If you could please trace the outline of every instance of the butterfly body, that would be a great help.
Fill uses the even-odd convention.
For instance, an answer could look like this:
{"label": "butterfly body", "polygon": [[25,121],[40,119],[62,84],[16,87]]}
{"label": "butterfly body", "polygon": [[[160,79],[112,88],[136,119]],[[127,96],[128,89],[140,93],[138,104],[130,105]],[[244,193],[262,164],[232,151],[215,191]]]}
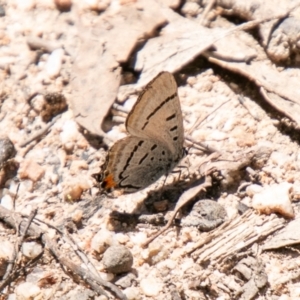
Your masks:
{"label": "butterfly body", "polygon": [[115,143],[109,151],[106,165],[105,176],[101,186],[108,191],[114,188],[120,188],[128,193],[135,192],[144,188],[151,184],[174,168],[183,156],[183,126],[182,115],[179,100],[177,93],[177,85],[172,74],[166,72],[162,72],[155,77],[144,89],[128,116],[125,124],[129,135]]}

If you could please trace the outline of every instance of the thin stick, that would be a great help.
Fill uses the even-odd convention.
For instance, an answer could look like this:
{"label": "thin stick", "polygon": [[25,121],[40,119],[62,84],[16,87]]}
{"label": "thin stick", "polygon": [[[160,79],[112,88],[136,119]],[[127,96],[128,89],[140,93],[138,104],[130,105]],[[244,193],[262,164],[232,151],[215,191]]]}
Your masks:
{"label": "thin stick", "polygon": [[173,212],[171,217],[166,225],[159,231],[147,240],[141,247],[145,247],[160,235],[169,229],[175,218],[180,209],[185,205],[201,191],[204,191],[206,188],[211,186],[211,177],[206,175],[204,183],[201,184],[188,190],[182,194]]}

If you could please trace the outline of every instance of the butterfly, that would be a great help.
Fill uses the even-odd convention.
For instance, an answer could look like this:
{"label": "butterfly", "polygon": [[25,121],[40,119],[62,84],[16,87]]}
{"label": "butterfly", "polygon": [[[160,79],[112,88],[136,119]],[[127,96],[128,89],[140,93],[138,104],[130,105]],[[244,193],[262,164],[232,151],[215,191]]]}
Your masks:
{"label": "butterfly", "polygon": [[185,152],[183,147],[184,137],[183,121],[181,108],[177,90],[177,84],[172,74],[168,72],[160,72],[153,80],[148,83],[139,96],[135,104],[127,117],[125,125],[129,135],[115,143],[109,151],[105,165],[104,178],[101,184],[102,188],[107,192],[117,189],[121,189],[126,193],[132,193],[143,189],[156,181],[162,176],[170,172],[178,163],[183,157]]}

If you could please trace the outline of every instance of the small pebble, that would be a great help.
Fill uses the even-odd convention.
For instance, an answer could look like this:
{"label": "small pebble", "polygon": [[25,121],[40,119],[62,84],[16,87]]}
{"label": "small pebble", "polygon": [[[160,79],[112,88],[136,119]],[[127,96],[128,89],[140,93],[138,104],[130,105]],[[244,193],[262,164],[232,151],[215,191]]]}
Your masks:
{"label": "small pebble", "polygon": [[131,287],[136,280],[136,276],[132,273],[129,273],[124,276],[123,276],[115,282],[116,285],[122,287],[123,289],[126,288]]}
{"label": "small pebble", "polygon": [[36,4],[36,1],[34,0],[25,0],[27,1],[21,0],[14,0],[14,4],[17,10],[29,11],[33,9]]}
{"label": "small pebble", "polygon": [[38,164],[34,161],[30,159],[24,159],[20,164],[18,175],[20,179],[29,179],[35,182],[41,179],[44,175],[45,171],[43,167]]}
{"label": "small pebble", "polygon": [[127,296],[128,300],[135,300],[140,299],[140,289],[137,287],[130,287],[128,288],[123,291],[126,296]]}
{"label": "small pebble", "polygon": [[198,4],[195,2],[186,2],[181,9],[181,12],[186,15],[195,16],[199,13],[199,8],[200,8],[199,4]]}
{"label": "small pebble", "polygon": [[70,10],[72,5],[72,1],[70,0],[54,0],[55,6],[56,4],[57,9],[63,12],[71,11]]}
{"label": "small pebble", "polygon": [[109,6],[111,1],[109,0],[85,0],[85,2],[89,9],[97,11],[102,11],[104,10]]}
{"label": "small pebble", "polygon": [[74,174],[75,175],[79,173],[80,171],[84,170],[88,170],[89,167],[87,163],[85,162],[87,161],[81,160],[75,160],[73,161],[72,162],[70,168],[70,174]]}
{"label": "small pebble", "polygon": [[151,278],[145,278],[141,280],[140,285],[141,288],[144,295],[151,297],[159,296],[158,295],[161,290],[162,290],[163,284],[155,278],[153,278],[149,277]]}
{"label": "small pebble", "polygon": [[64,50],[60,48],[53,51],[49,57],[45,67],[46,72],[49,76],[49,77],[53,79],[59,75],[61,70],[64,52]]}
{"label": "small pebble", "polygon": [[99,230],[97,233],[93,238],[91,242],[91,248],[98,253],[103,253],[108,247],[112,245],[113,234],[109,231],[104,229]]}
{"label": "small pebble", "polygon": [[0,7],[0,17],[4,17],[5,15],[5,10],[3,6],[1,4]]}
{"label": "small pebble", "polygon": [[256,194],[261,193],[264,189],[261,185],[253,184],[249,186],[246,189],[246,194],[251,197],[252,197]]}
{"label": "small pebble", "polygon": [[62,132],[60,134],[60,138],[64,148],[68,148],[69,146],[68,144],[72,143],[72,146],[76,141],[79,134],[78,127],[76,122],[72,120],[67,120],[64,124],[62,128]]}
{"label": "small pebble", "polygon": [[12,142],[7,138],[1,138],[0,141],[0,167],[9,159],[15,156],[16,152],[16,151]]}
{"label": "small pebble", "polygon": [[108,272],[115,273],[115,274],[122,273],[130,271],[133,263],[133,257],[130,251],[125,247],[120,245],[121,246],[112,246],[107,249],[104,254],[102,262]]}
{"label": "small pebble", "polygon": [[84,191],[92,187],[91,186],[90,180],[89,182],[85,176],[82,176],[78,175],[75,177],[71,177],[67,180],[66,180],[64,184],[63,193],[65,201],[76,201],[81,199],[81,196]]}
{"label": "small pebble", "polygon": [[81,196],[83,192],[83,189],[79,183],[75,183],[77,184],[70,185],[64,189],[63,196],[64,194],[64,200],[68,202],[72,202],[75,201],[80,200]]}
{"label": "small pebble", "polygon": [[12,259],[12,255],[14,250],[14,245],[8,241],[4,240],[1,240],[0,243],[1,243],[0,252],[0,278],[4,275],[7,269],[8,264],[11,259]]}
{"label": "small pebble", "polygon": [[114,240],[115,240],[120,244],[125,244],[129,241],[129,237],[125,234],[121,233],[118,233],[114,235]]}
{"label": "small pebble", "polygon": [[0,202],[2,206],[9,210],[12,210],[14,206],[13,204],[13,200],[11,196],[8,194],[7,194],[2,197]]}
{"label": "small pebble", "polygon": [[28,282],[26,282],[19,284],[15,289],[15,291],[17,295],[17,299],[28,300],[37,299],[41,292],[40,288],[36,285],[32,283]]}
{"label": "small pebble", "polygon": [[83,216],[83,211],[81,210],[76,210],[72,215],[72,220],[74,223],[79,225],[80,224],[81,224]]}
{"label": "small pebble", "polygon": [[41,245],[35,242],[26,242],[22,244],[22,254],[31,259],[33,259],[42,253],[43,250]]}

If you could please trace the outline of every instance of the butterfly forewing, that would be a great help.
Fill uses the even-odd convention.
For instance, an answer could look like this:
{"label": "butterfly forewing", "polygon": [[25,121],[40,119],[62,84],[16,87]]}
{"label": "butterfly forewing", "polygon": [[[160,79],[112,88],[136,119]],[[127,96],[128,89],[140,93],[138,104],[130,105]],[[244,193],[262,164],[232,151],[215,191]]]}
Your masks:
{"label": "butterfly forewing", "polygon": [[159,74],[148,84],[140,95],[136,103],[126,119],[126,127],[129,133],[134,136],[145,137],[149,137],[159,141],[165,144],[176,157],[182,154],[183,143],[184,139],[183,132],[183,124],[181,108],[177,92],[177,85],[173,75],[167,72],[163,72]]}
{"label": "butterfly forewing", "polygon": [[129,114],[126,121],[126,127],[130,136],[116,142],[110,150],[108,156],[105,173],[105,177],[102,183],[102,187],[107,191],[113,188],[121,188],[128,193],[137,191],[142,189],[153,183],[163,175],[172,170],[182,157],[183,153],[183,122],[179,99],[177,93],[177,85],[173,75],[167,72],[162,72],[147,85],[139,97],[136,103]]}

